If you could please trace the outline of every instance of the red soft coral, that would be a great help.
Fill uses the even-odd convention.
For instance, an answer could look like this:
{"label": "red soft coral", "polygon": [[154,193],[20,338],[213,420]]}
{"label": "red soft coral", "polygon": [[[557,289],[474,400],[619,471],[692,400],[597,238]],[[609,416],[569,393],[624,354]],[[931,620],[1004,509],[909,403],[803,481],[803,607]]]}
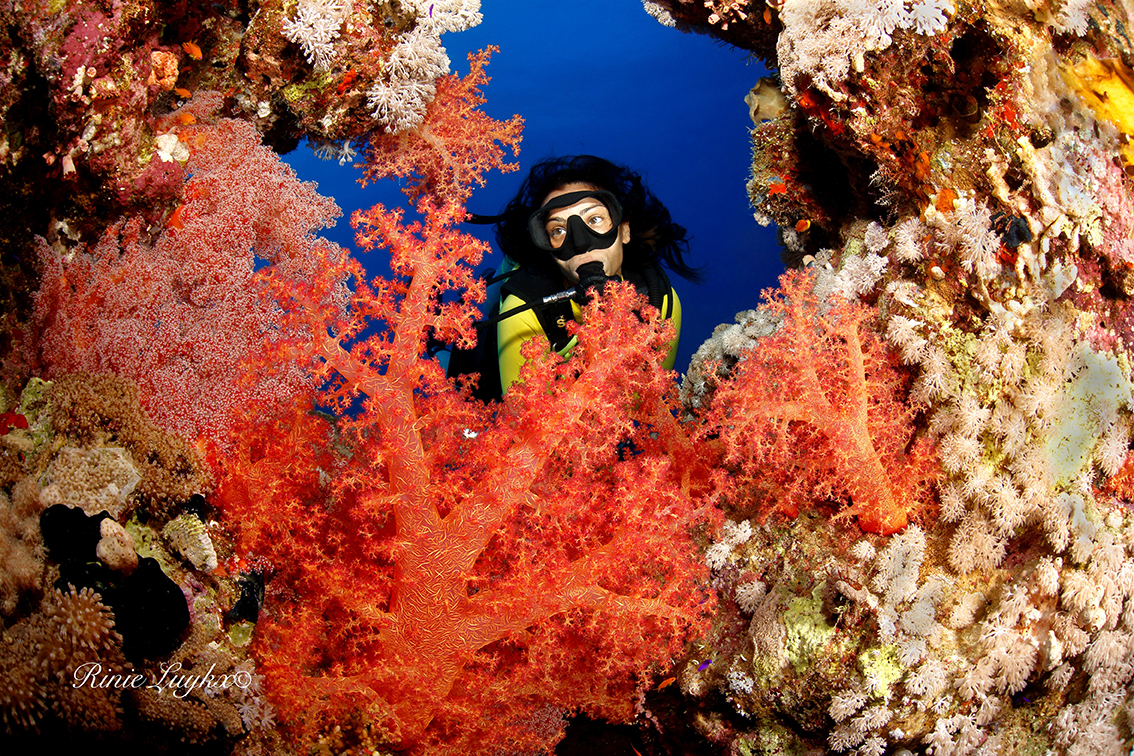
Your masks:
{"label": "red soft coral", "polygon": [[[218,499],[239,531],[241,548],[266,556],[281,572],[271,587],[278,597],[258,629],[257,651],[281,716],[302,739],[344,720],[353,711],[388,743],[457,754],[506,746],[538,751],[560,736],[562,722],[547,707],[622,720],[632,717],[633,692],[654,665],[666,665],[713,606],[703,592],[706,576],[688,531],[710,513],[694,504],[671,452],[689,445],[676,419],[673,377],[659,367],[672,330],[629,286],[615,286],[587,308],[573,359],[531,351],[520,383],[498,407],[470,401],[455,390],[423,354],[425,334],[468,331],[470,306],[441,302],[447,288],[467,285],[482,244],[451,228],[463,212],[452,206],[423,206],[426,222],[403,229],[396,214],[378,208],[356,219],[363,243],[389,247],[395,278],[366,285],[354,265],[329,266],[304,287],[282,286],[276,291],[293,321],[314,337],[279,349],[306,357],[324,383],[323,402],[344,407],[361,398],[361,412],[331,424],[297,413],[271,424],[251,423]],[[356,277],[347,320],[317,304],[325,289],[349,270]],[[361,321],[384,325],[378,333],[363,333]]]}
{"label": "red soft coral", "polygon": [[363,185],[382,178],[394,176],[406,179],[406,194],[413,200],[428,194],[435,201],[464,203],[468,198],[473,184],[484,185],[483,174],[494,167],[506,171],[515,170],[517,165],[504,162],[504,148],[509,146],[516,155],[520,143],[523,120],[518,116],[503,122],[494,120],[477,108],[485,101],[480,89],[490,80],[484,70],[491,54],[499,48],[491,46],[475,54],[469,53],[470,72],[463,79],[454,74],[438,79],[436,96],[427,109],[424,123],[415,129],[394,134],[375,131],[369,138],[364,151]]}
{"label": "red soft coral", "polygon": [[791,271],[781,278],[781,289],[766,293],[765,311],[782,320],[776,332],[742,355],[733,375],[717,386],[707,418],[707,434],[720,436],[742,496],[751,497],[765,515],[776,510],[793,517],[801,507],[825,500],[851,502],[839,516],[856,516],[863,530],[888,534],[905,528],[911,515],[923,506],[928,493],[923,485],[937,477],[937,467],[929,442],[915,438],[914,411],[906,399],[905,377],[884,342],[868,327],[873,311],[859,304],[843,303],[825,307],[812,292],[812,275]]}

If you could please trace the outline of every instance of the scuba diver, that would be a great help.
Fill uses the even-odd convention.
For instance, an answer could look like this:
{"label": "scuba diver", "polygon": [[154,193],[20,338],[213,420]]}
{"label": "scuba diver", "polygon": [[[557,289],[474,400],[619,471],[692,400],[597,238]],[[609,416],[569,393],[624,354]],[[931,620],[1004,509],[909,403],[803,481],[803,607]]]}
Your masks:
{"label": "scuba diver", "polygon": [[[670,370],[675,362],[681,323],[681,303],[662,266],[691,281],[700,280],[699,272],[684,261],[689,249],[685,229],[671,220],[670,213],[643,183],[639,173],[592,155],[547,158],[534,165],[517,193],[500,216],[494,216],[497,244],[514,269],[504,274],[498,313],[494,311],[488,322],[496,322],[495,342],[499,369],[499,394],[488,353],[482,356],[480,398],[500,398],[518,378],[522,364],[521,346],[532,338],[546,338],[550,349],[568,357],[576,344],[565,327],[569,319],[581,319],[581,305],[590,290],[600,289],[607,279],[622,279],[632,282],[666,318],[673,320],[676,332],[663,366]],[[467,361],[459,361],[450,374],[469,372]],[[491,352],[491,334],[482,334],[487,352]]]}

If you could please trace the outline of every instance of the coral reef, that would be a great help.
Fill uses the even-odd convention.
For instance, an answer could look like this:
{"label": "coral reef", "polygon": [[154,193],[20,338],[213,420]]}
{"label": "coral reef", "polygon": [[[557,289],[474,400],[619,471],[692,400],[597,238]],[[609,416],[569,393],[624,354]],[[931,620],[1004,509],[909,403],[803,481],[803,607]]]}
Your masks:
{"label": "coral reef", "polygon": [[0,532],[3,536],[0,546],[0,614],[6,617],[13,615],[22,596],[40,588],[44,554],[39,526],[39,516],[42,510],[34,480],[29,477],[24,479],[0,500]]}
{"label": "coral reef", "polygon": [[[712,525],[714,510],[699,498],[708,477],[674,418],[675,389],[656,359],[669,334],[632,293],[612,286],[607,300],[592,303],[573,362],[531,355],[524,385],[501,410],[475,403],[424,356],[427,340],[470,342],[482,285],[471,273],[483,246],[457,229],[469,191],[519,145],[521,118],[499,122],[480,113],[489,50],[470,57],[469,75],[453,76],[439,36],[479,21],[477,2],[305,2],[72,8],[42,3],[8,25],[14,54],[33,53],[17,84],[39,76],[60,113],[39,110],[31,99],[8,103],[5,115],[39,129],[5,166],[15,178],[40,154],[68,194],[40,179],[18,201],[38,204],[17,249],[34,295],[7,327],[5,397],[28,394],[48,377],[43,409],[3,447],[11,510],[8,559],[20,568],[2,595],[14,628],[35,614],[51,584],[98,585],[114,614],[124,656],[149,684],[114,698],[131,726],[122,741],[232,745],[251,752],[360,747],[445,752],[548,749],[573,711],[626,722],[650,673],[664,668],[713,609],[692,535]],[[344,161],[361,153],[367,181],[399,175],[424,219],[416,225],[379,206],[354,218],[361,247],[390,253],[393,274],[368,283],[354,257],[314,235],[339,214],[333,203],[297,181],[273,153],[305,135],[319,141],[320,151]],[[10,721],[12,735],[27,734],[27,722]],[[68,70],[45,74],[54,55]]]}
{"label": "coral reef", "polygon": [[[341,157],[355,154],[350,143],[378,132],[404,132],[428,122],[427,110],[436,90],[435,80],[450,72],[441,35],[469,28],[480,21],[478,0],[359,2],[344,0],[155,3],[151,0],[79,3],[7,0],[0,4],[0,57],[5,61],[0,99],[0,205],[10,222],[2,233],[0,350],[10,391],[32,372],[24,353],[31,293],[39,287],[35,237],[43,237],[59,254],[113,244],[107,228],[122,215],[137,218],[148,242],[186,203],[187,154],[184,129],[196,114],[182,108],[210,92],[224,93],[214,104],[228,117],[247,123],[270,146],[286,153],[305,137],[323,145],[325,152]],[[213,147],[223,146],[224,135],[197,136]]]}
{"label": "coral reef", "polygon": [[[282,347],[305,358],[322,387],[320,403],[342,413],[333,423],[299,405],[276,417],[253,416],[217,496],[238,535],[237,548],[266,558],[275,576],[253,646],[282,724],[299,742],[320,740],[341,729],[346,743],[427,753],[490,753],[501,747],[531,751],[548,748],[562,736],[562,714],[577,710],[618,722],[633,718],[634,694],[651,670],[662,671],[712,606],[689,531],[712,522],[712,509],[696,502],[698,465],[683,429],[674,420],[676,386],[658,364],[669,335],[655,310],[647,316],[631,286],[612,287],[588,306],[576,353],[568,363],[530,343],[522,381],[499,407],[480,404],[445,380],[437,363],[423,358],[427,333],[446,340],[467,339],[473,298],[446,303],[446,289],[478,288],[469,268],[483,245],[454,227],[460,207],[421,202],[425,220],[404,227],[399,212],[377,207],[353,219],[362,247],[385,246],[395,275],[390,279],[355,279],[349,311],[381,321],[389,328],[348,349],[343,342],[361,326],[316,305],[339,274],[329,263],[307,292],[287,282],[274,293],[293,319],[308,323],[316,342]],[[364,398],[358,415],[345,414],[360,393]]]}
{"label": "coral reef", "polygon": [[50,590],[37,612],[6,628],[0,640],[0,650],[7,681],[0,696],[0,713],[8,730],[36,729],[49,711],[69,726],[78,730],[102,731],[118,729],[121,725],[121,687],[117,685],[72,684],[95,675],[126,677],[130,669],[120,650],[121,637],[114,631],[113,615],[100,601],[100,596],[88,588],[77,591],[72,586],[68,591]]}
{"label": "coral reef", "polygon": [[[13,456],[22,475],[1,489],[0,649],[9,683],[0,697],[0,712],[10,743],[30,745],[75,737],[79,733],[111,733],[123,745],[176,750],[172,742],[244,742],[251,752],[280,752],[279,736],[270,727],[273,712],[257,688],[259,678],[247,653],[247,632],[238,625],[227,633],[223,621],[241,591],[235,578],[218,570],[220,558],[232,560],[232,551],[222,532],[187,513],[165,522],[173,510],[200,511],[198,491],[211,490],[203,459],[182,440],[160,431],[139,407],[137,388],[125,379],[109,376],[65,375],[50,383],[32,381],[17,403],[29,420],[22,442],[5,446],[2,453]],[[187,556],[187,565],[159,533],[165,533]]]}
{"label": "coral reef", "polygon": [[[705,736],[751,753],[794,749],[863,754],[1127,753],[1134,730],[1130,650],[1134,631],[1129,471],[1131,424],[1129,265],[1131,181],[1126,172],[1131,47],[1125,33],[1132,9],[1121,3],[769,2],[765,4],[658,2],[677,22],[748,47],[776,69],[785,108],[753,119],[754,159],[749,191],[757,220],[780,225],[784,260],[809,272],[788,274],[763,306],[720,328],[696,356],[682,391],[689,417],[711,419],[723,434],[739,488],[727,498],[735,519],[708,553],[723,606],[701,653],[712,665],[687,662],[679,679],[683,691],[707,713],[718,694],[744,719],[700,719]],[[812,361],[810,390],[793,392],[791,366],[839,329],[847,306],[867,308],[860,324],[904,382],[866,380],[881,416],[911,423],[897,445],[906,455],[924,443],[937,449],[937,484],[899,500],[914,524],[886,538],[858,533],[838,518],[871,506],[884,484],[852,491],[839,476],[839,455],[809,459],[817,441],[854,450],[804,408],[831,395],[825,365],[841,368],[843,357]],[[801,348],[791,308],[810,300],[817,314]],[[907,458],[886,468],[887,476],[914,474],[917,465]],[[860,336],[844,332],[836,346],[846,353]],[[759,381],[744,389],[750,374],[774,381],[764,397]],[[767,515],[799,509],[794,522]],[[771,464],[757,475],[747,459]]]}
{"label": "coral reef", "polygon": [[[471,57],[468,76],[451,75],[440,35],[477,23],[480,4],[467,0],[67,4],[3,3],[0,205],[14,220],[2,239],[6,313],[0,323],[0,651],[10,684],[0,693],[0,714],[11,737],[98,730],[128,744],[236,748],[249,753],[401,749],[413,753],[539,752],[552,748],[573,716],[637,723],[653,755],[694,747],[731,753],[1126,754],[1134,734],[1134,388],[1131,383],[1134,210],[1131,191],[1131,9],[1122,3],[949,0],[656,0],[643,5],[660,22],[742,45],[776,71],[751,91],[753,166],[748,191],[757,221],[777,224],[792,273],[700,348],[679,395],[657,361],[670,334],[629,287],[613,285],[587,305],[570,361],[529,346],[523,380],[500,405],[483,406],[425,355],[431,342],[470,343],[485,287],[471,273],[484,247],[457,229],[470,191],[519,144],[521,119],[499,122],[480,113],[489,49]],[[271,152],[307,136],[340,161],[362,156],[366,181],[399,176],[422,220],[379,206],[352,218],[360,248],[389,254],[392,274],[369,280],[350,253],[315,236],[339,211],[283,167]]]}
{"label": "coral reef", "polygon": [[327,244],[313,235],[341,214],[336,205],[296,179],[293,172],[265,147],[250,123],[215,117],[220,97],[200,92],[193,102],[164,121],[173,144],[185,150],[183,161],[192,178],[185,186],[183,202],[165,220],[165,228],[153,239],[138,217],[111,225],[93,248],[56,249],[39,240],[38,251],[43,270],[34,313],[40,369],[47,376],[71,372],[110,373],[131,378],[138,384],[143,405],[161,427],[192,439],[206,436],[223,445],[234,408],[254,402],[271,402],[298,391],[298,372],[277,371],[270,380],[246,380],[236,367],[259,342],[264,332],[279,328],[270,307],[257,301],[254,279],[257,260],[298,276],[309,275],[315,248]]}

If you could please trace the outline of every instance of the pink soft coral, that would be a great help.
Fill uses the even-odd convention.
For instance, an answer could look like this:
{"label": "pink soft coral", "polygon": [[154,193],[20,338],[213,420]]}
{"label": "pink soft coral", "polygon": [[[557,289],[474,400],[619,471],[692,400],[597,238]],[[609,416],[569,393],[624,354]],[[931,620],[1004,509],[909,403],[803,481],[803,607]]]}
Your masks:
{"label": "pink soft coral", "polygon": [[341,250],[313,234],[333,222],[340,212],[335,203],[296,179],[293,171],[263,145],[251,124],[225,119],[205,124],[202,112],[197,125],[181,129],[181,138],[192,147],[183,204],[168,227],[152,238],[140,216],[114,222],[94,247],[63,253],[39,241],[43,285],[36,295],[35,320],[41,365],[48,376],[68,372],[114,373],[137,381],[143,403],[158,425],[194,440],[204,435],[224,447],[234,408],[275,403],[299,391],[304,376],[295,368],[245,380],[239,363],[280,327],[278,310],[259,296],[255,277],[257,258],[286,279],[307,277],[318,259],[341,256]]}

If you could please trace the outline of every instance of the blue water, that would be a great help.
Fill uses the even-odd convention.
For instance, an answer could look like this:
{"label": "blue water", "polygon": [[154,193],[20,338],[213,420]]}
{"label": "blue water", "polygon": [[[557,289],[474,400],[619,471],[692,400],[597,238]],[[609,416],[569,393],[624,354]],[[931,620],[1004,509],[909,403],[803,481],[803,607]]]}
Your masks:
{"label": "blue water", "polygon": [[[490,175],[488,185],[472,194],[469,211],[492,215],[511,197],[530,164],[550,154],[590,153],[627,164],[642,173],[677,221],[691,231],[692,264],[704,266],[705,282],[699,286],[674,278],[685,312],[677,369],[683,372],[693,352],[720,322],[731,322],[736,312],[756,306],[761,289],[774,285],[781,267],[772,229],[760,227],[753,219],[745,191],[751,157],[749,135],[752,124],[743,97],[767,70],[745,53],[700,35],[685,34],[657,23],[636,0],[575,0],[570,3],[488,0],[483,5],[484,22],[476,28],[442,37],[456,73],[468,71],[467,53],[492,44],[501,47],[489,65],[486,112],[501,120],[518,113],[526,120],[518,173]],[[353,210],[377,203],[405,204],[393,183],[364,190],[356,185],[357,169],[315,159],[306,147],[285,157],[303,179],[318,181],[322,193],[334,196],[348,217]],[[346,221],[325,235],[346,246],[352,239]],[[388,272],[382,259],[363,259],[372,274]],[[470,232],[490,240],[490,231],[470,226]],[[498,267],[499,254],[485,265]]]}

